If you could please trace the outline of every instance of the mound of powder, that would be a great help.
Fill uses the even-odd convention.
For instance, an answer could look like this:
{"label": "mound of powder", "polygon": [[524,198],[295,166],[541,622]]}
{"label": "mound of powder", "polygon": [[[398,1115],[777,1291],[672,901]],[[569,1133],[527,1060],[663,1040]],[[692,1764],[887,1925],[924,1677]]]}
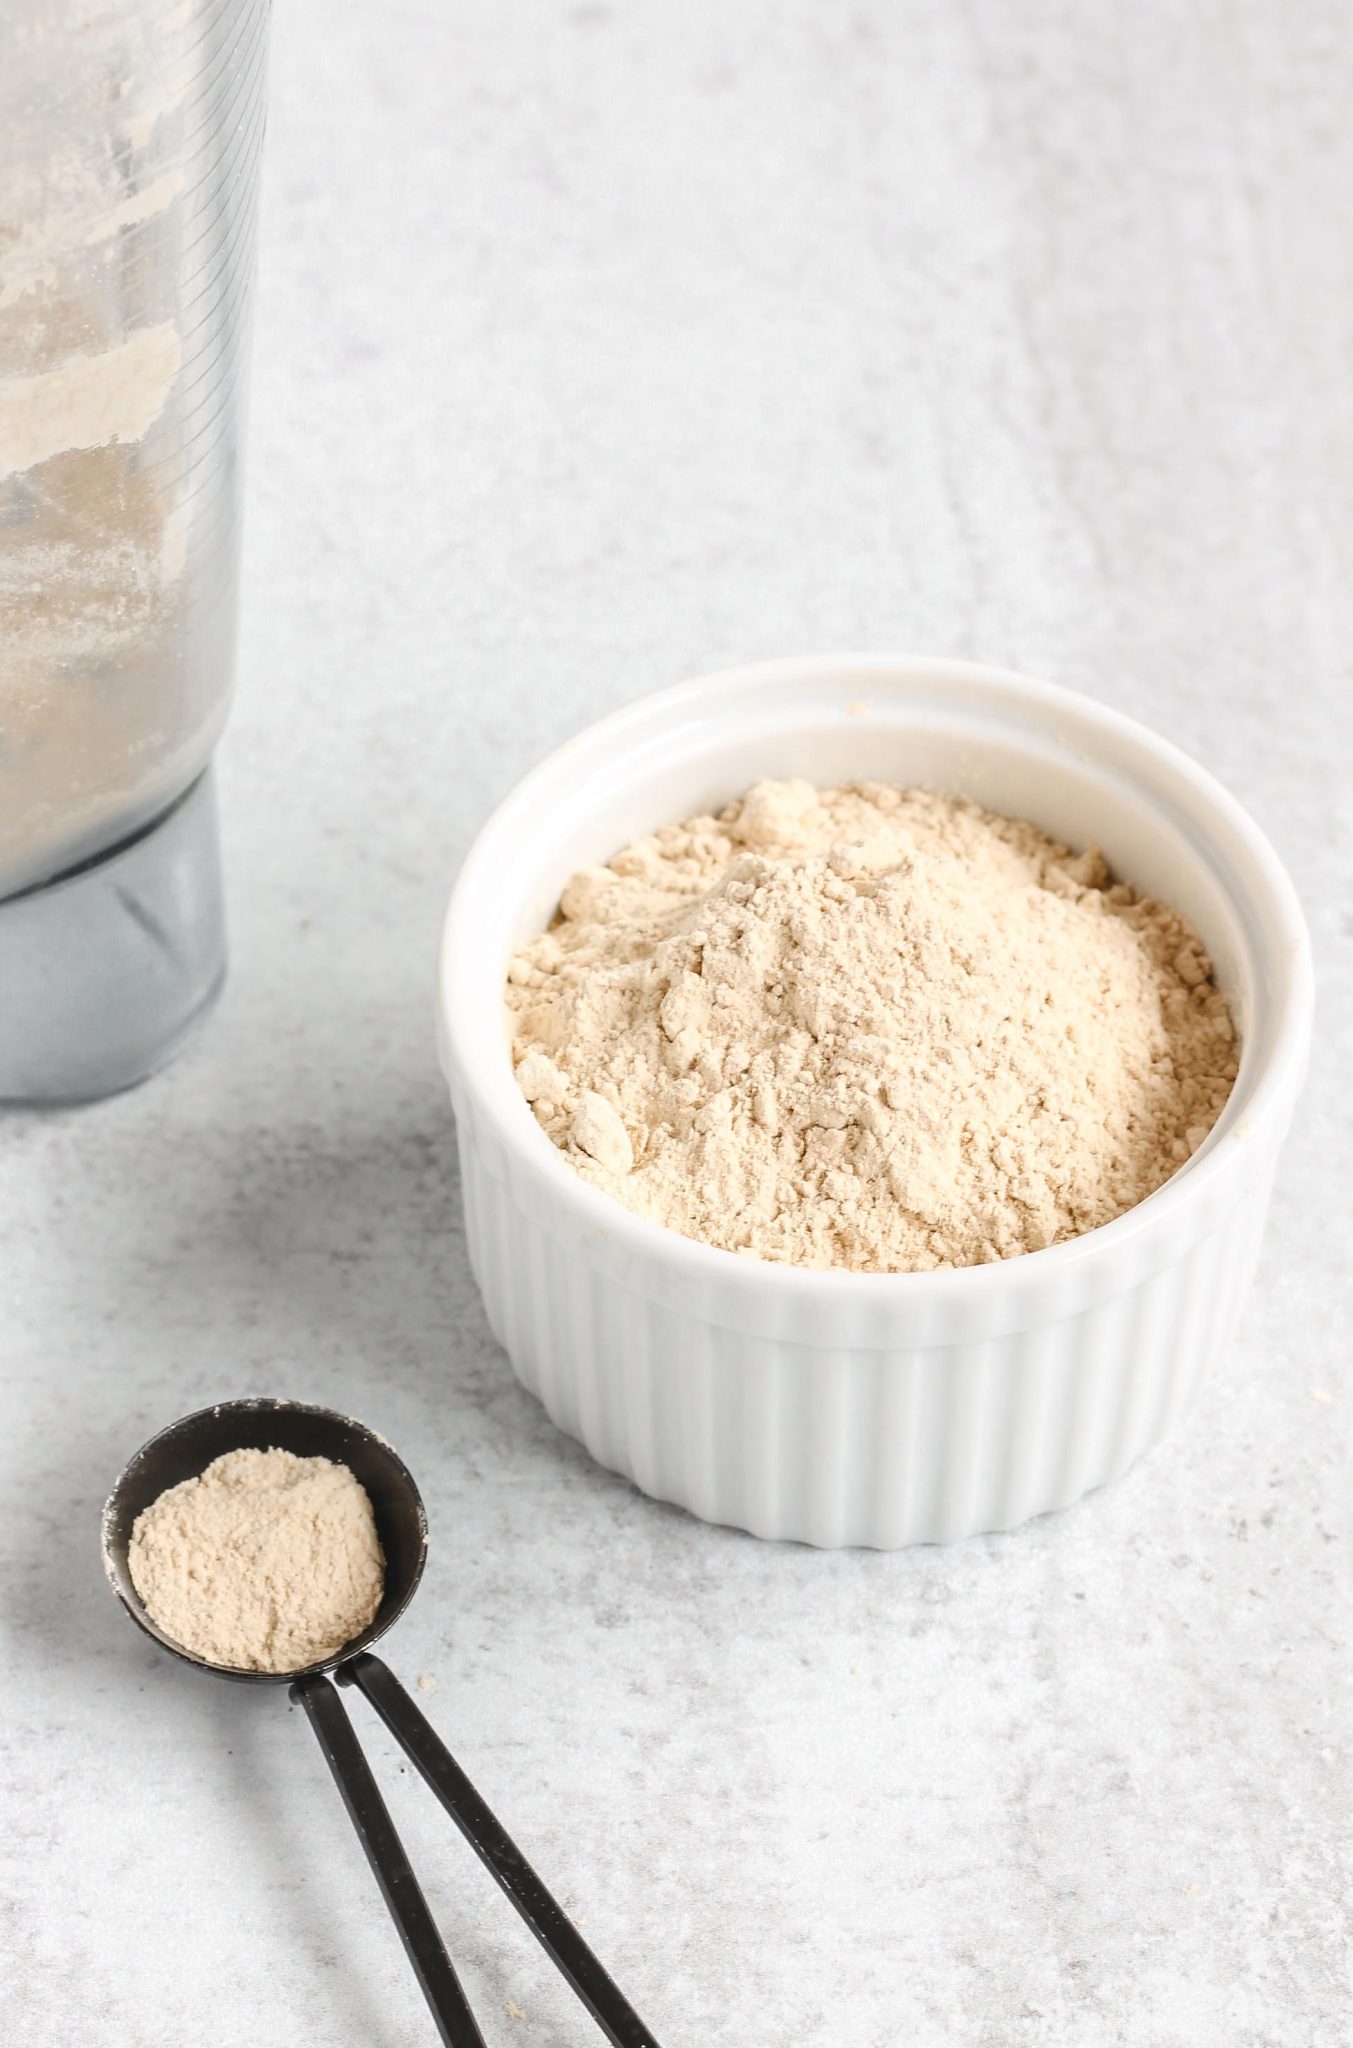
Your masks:
{"label": "mound of powder", "polygon": [[136,1518],[129,1550],[130,1576],[149,1614],[163,1631],[195,1655],[232,1668],[276,1672],[300,1669],[335,1653],[370,1624],[383,1596],[384,1562],[369,1497],[348,1467],[322,1457],[299,1457],[281,1449],[241,1449],[216,1458],[200,1476],[169,1488]]}
{"label": "mound of powder", "polygon": [[795,781],[759,783],[722,813],[667,827],[568,882],[554,923],[513,958],[507,992],[517,1078],[540,1123],[580,1174],[642,1216],[714,1245],[777,1262],[880,1272],[995,1261],[1049,1245],[1110,1221],[1158,1187],[1203,1140],[1226,1101],[1238,1067],[1233,1023],[1198,937],[1177,913],[1111,882],[1099,852],[1072,853],[1032,825],[994,815],[960,798],[869,783],[822,791]]}

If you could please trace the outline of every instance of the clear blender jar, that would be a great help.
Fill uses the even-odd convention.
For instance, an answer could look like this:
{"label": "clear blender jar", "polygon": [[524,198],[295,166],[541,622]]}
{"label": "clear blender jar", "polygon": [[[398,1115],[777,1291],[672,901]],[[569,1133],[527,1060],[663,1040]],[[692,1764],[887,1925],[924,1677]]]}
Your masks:
{"label": "clear blender jar", "polygon": [[224,915],[209,758],[226,716],[234,668],[240,528],[240,463],[269,0],[29,0],[7,24],[0,78],[0,1079],[0,1100],[86,1100],[135,1083],[171,1057],[219,992],[225,969]]}

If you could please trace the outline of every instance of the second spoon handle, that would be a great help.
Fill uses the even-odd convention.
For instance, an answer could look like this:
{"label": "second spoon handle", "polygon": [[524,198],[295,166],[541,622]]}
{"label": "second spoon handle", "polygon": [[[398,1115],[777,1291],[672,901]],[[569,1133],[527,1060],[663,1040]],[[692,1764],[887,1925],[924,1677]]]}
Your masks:
{"label": "second spoon handle", "polygon": [[338,1695],[326,1677],[318,1676],[297,1681],[290,1689],[292,1699],[304,1707],[380,1887],[446,2048],[486,2048],[483,2036],[469,2006],[391,1818]]}
{"label": "second spoon handle", "polygon": [[388,1667],[370,1652],[362,1652],[339,1666],[335,1674],[340,1684],[357,1685],[506,1894],[615,2048],[661,2048],[659,2044],[470,1782],[423,1714]]}

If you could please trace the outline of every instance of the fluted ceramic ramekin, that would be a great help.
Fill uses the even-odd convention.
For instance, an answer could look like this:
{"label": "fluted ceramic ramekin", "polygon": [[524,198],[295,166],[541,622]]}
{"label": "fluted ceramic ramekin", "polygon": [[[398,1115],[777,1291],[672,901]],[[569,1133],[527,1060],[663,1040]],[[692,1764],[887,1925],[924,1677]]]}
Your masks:
{"label": "fluted ceramic ramekin", "polygon": [[[485,825],[464,864],[447,913],[440,964],[439,1033],[459,1134],[470,1253],[491,1323],[521,1380],[562,1428],[649,1494],[767,1537],[888,1548],[1010,1528],[1117,1475],[1166,1433],[1230,1341],[1259,1246],[1273,1170],[1304,1072],[1313,999],[1307,933],[1293,889],[1270,846],[1235,800],[1174,747],[1102,705],[1016,674],[950,662],[853,656],[777,662],[716,674],[645,699],[592,727],[529,773]],[[1244,1051],[1234,1093],[1208,1140],[1167,1184],[1126,1215],[1075,1240],[995,1265],[887,1276],[797,1269],[713,1249],[639,1218],[579,1178],[537,1125],[512,1076],[502,991],[512,948],[547,924],[568,875],[664,823],[720,807],[761,777],[803,776],[823,786],[859,777],[943,788],[1037,823],[1073,846],[1099,843],[1118,875],[1181,910],[1201,932],[1241,1027]]]}

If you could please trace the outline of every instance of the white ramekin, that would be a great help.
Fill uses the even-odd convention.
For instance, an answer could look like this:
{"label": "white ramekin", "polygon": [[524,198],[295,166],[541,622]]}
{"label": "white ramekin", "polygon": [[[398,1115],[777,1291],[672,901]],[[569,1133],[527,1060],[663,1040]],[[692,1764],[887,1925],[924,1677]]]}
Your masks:
{"label": "white ramekin", "polygon": [[[491,1323],[522,1382],[598,1460],[654,1496],[767,1537],[887,1548],[1012,1527],[1119,1474],[1169,1429],[1230,1339],[1256,1257],[1276,1158],[1304,1072],[1313,996],[1307,934],[1294,892],[1272,849],[1232,797],[1175,748],[1102,705],[1015,674],[944,661],[848,656],[774,662],[713,675],[645,699],[592,727],[529,773],[487,822],[463,865],[446,917],[440,965],[438,1034],[458,1127],[470,1253]],[[863,777],[956,790],[1000,811],[1030,818],[1073,845],[1098,842],[1119,875],[1181,909],[1201,932],[1242,1025],[1243,1059],[1233,1097],[1206,1143],[1173,1179],[1130,1213],[1080,1239],[999,1264],[911,1276],[797,1270],[715,1250],[640,1219],[577,1176],[537,1125],[511,1073],[501,992],[512,947],[547,923],[568,874],[662,824],[722,805],[759,777],[795,775],[824,785]]]}

